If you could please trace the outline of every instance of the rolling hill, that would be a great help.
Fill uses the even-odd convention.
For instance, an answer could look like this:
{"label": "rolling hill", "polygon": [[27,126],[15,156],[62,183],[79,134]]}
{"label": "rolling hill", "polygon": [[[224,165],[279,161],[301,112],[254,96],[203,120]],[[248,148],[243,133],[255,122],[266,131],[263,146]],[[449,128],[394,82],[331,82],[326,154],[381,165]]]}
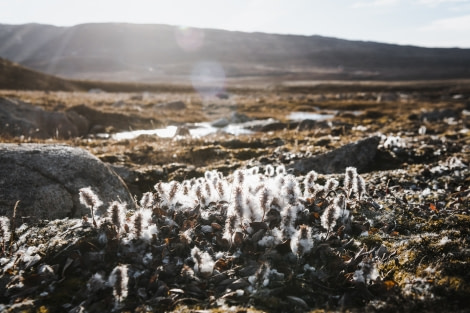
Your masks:
{"label": "rolling hill", "polygon": [[60,90],[69,91],[82,89],[73,82],[29,69],[5,59],[0,58],[0,89],[25,90],[48,90],[53,91]]}
{"label": "rolling hill", "polygon": [[63,78],[48,74],[43,73],[23,66],[0,57],[0,89],[19,90],[63,91],[89,91],[93,89],[97,90],[101,90],[109,92],[130,92],[153,91],[163,91],[184,92],[193,90],[191,86],[187,85],[177,84],[148,83],[119,82],[91,80],[76,80]]}
{"label": "rolling hill", "polygon": [[208,29],[183,28],[165,25],[104,23],[100,24],[84,24],[71,27],[59,27],[37,24],[11,25],[0,24],[0,56],[39,71],[67,78],[79,79],[149,82],[189,81],[193,75],[204,75],[211,71],[223,78],[233,79],[258,78],[269,80],[304,80],[325,79],[368,80],[398,80],[470,78],[470,49],[446,48],[428,48],[346,40],[316,36],[283,35],[260,33],[247,33]]}

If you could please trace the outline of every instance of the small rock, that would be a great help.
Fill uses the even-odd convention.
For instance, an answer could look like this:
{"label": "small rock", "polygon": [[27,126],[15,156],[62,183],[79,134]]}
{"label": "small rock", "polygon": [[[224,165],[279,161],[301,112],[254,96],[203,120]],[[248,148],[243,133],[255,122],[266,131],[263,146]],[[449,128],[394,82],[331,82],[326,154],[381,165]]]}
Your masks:
{"label": "small rock", "polygon": [[365,118],[373,119],[377,119],[382,117],[385,116],[385,113],[381,111],[377,110],[366,110],[363,116]]}
{"label": "small rock", "polygon": [[256,120],[248,122],[243,123],[244,128],[245,128],[252,131],[261,131],[263,132],[281,130],[285,129],[288,125],[285,123],[269,118],[271,119],[261,120]]}
{"label": "small rock", "polygon": [[399,95],[395,93],[380,93],[377,97],[376,99],[377,103],[387,102],[396,101],[399,99]]}
{"label": "small rock", "polygon": [[330,128],[331,126],[331,122],[325,121],[319,121],[308,119],[304,119],[306,120],[302,120],[298,125],[298,130],[301,131],[309,130],[320,129]]}
{"label": "small rock", "polygon": [[198,165],[206,164],[212,160],[216,158],[216,159],[225,158],[230,154],[219,146],[215,146],[209,145],[210,146],[197,147],[193,149],[190,150],[190,155],[192,159],[193,164]]}
{"label": "small rock", "polygon": [[220,99],[229,99],[229,94],[224,92],[220,92],[216,94],[216,97]]}
{"label": "small rock", "polygon": [[120,100],[119,100],[112,104],[113,107],[118,108],[122,108],[126,106],[126,103],[124,101]]}
{"label": "small rock", "polygon": [[[126,131],[130,128],[140,128],[142,124],[150,125],[153,119],[140,117],[127,114],[123,114],[111,112],[103,112],[82,104],[72,107],[67,110],[67,114],[77,114],[83,116],[89,123],[89,133],[93,134],[98,133],[105,132],[112,127],[114,131]],[[153,122],[159,123],[157,121],[153,120]]]}
{"label": "small rock", "polygon": [[248,122],[248,121],[252,120],[246,115],[241,113],[235,112],[234,111],[231,115],[230,120],[231,123],[235,123],[235,124]]}
{"label": "small rock", "polygon": [[211,126],[218,128],[222,128],[228,126],[230,122],[229,121],[227,118],[221,118],[211,123]]}
{"label": "small rock", "polygon": [[172,101],[174,102],[170,102],[157,105],[156,108],[166,109],[175,110],[182,110],[186,109],[186,104],[182,101]]}
{"label": "small rock", "polygon": [[373,161],[377,151],[377,147],[380,141],[379,136],[374,136],[352,143],[348,144],[337,149],[323,154],[295,161],[288,166],[302,174],[305,174],[312,170],[316,171],[323,174],[340,173],[350,166],[356,167],[360,171],[366,169]]}
{"label": "small rock", "polygon": [[130,98],[130,100],[134,100],[141,101],[143,100],[144,96],[143,94],[134,94],[136,95],[132,95]]}
{"label": "small rock", "polygon": [[259,129],[259,131],[264,132],[274,131],[278,131],[286,129],[288,125],[286,123],[280,122],[272,122],[274,123],[267,124],[263,126]]}
{"label": "small rock", "polygon": [[455,110],[447,108],[446,109],[438,110],[436,109],[432,111],[428,112],[424,112],[420,114],[420,120],[424,120],[429,121],[429,122],[442,120],[446,118],[454,118],[458,117],[458,113]]}
{"label": "small rock", "polygon": [[299,131],[308,130],[312,130],[316,128],[317,126],[317,121],[309,119],[305,119],[307,120],[303,120],[299,123],[298,128]]}

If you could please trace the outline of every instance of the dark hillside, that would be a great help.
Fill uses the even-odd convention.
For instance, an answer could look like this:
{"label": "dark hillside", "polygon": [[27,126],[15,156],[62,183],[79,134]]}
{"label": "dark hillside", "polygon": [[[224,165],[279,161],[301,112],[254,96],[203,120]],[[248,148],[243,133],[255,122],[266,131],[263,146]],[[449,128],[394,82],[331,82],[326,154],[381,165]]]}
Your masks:
{"label": "dark hillside", "polygon": [[17,64],[4,59],[0,58],[0,89],[30,90],[39,90],[58,91],[56,90],[70,91],[80,89],[75,83],[49,75],[45,74],[29,69]]}
{"label": "dark hillside", "polygon": [[346,40],[316,36],[306,36],[235,32],[210,29],[187,29],[165,25],[107,24],[84,24],[71,27],[59,27],[35,24],[19,25],[0,25],[0,56],[34,69],[58,76],[78,79],[162,82],[188,80],[196,64],[200,62],[214,62],[221,65],[227,78],[246,77],[260,77],[264,79],[334,79],[361,80],[365,79],[386,80],[470,78],[470,49],[428,48]]}

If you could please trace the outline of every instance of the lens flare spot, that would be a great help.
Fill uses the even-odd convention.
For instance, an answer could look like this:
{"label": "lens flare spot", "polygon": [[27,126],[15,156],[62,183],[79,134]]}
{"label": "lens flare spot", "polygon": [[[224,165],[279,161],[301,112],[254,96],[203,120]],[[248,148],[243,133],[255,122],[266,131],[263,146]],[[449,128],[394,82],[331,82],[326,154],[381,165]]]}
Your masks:
{"label": "lens flare spot", "polygon": [[225,83],[225,72],[223,68],[219,63],[212,61],[204,61],[196,64],[193,68],[191,75],[191,81],[193,86],[201,96],[206,97],[216,96],[224,91]]}
{"label": "lens flare spot", "polygon": [[189,52],[193,52],[199,50],[202,46],[204,42],[204,34],[203,30],[194,28],[184,27],[177,27],[175,31],[176,42],[178,43],[179,47],[185,51]]}

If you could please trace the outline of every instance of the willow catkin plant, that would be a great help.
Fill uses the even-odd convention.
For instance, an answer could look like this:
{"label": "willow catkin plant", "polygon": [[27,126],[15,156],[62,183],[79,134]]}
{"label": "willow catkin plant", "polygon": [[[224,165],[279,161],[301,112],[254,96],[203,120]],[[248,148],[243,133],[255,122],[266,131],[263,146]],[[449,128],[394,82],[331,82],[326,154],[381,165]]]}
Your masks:
{"label": "willow catkin plant", "polygon": [[252,195],[254,195],[259,194],[260,190],[262,190],[265,186],[264,187],[264,183],[263,179],[260,179],[260,183],[258,184],[253,188],[251,190]]}
{"label": "willow catkin plant", "polygon": [[184,196],[188,196],[190,192],[191,188],[191,184],[190,181],[184,181],[181,186],[182,190],[183,191],[181,191]]}
{"label": "willow catkin plant", "polygon": [[253,275],[248,278],[248,280],[250,284],[256,287],[267,286],[269,283],[269,276],[270,268],[269,263],[265,262],[263,262],[258,269]]}
{"label": "willow catkin plant", "polygon": [[132,232],[135,238],[138,239],[142,239],[144,231],[148,231],[149,229],[149,221],[151,218],[152,211],[148,209],[138,209],[134,214],[132,218],[131,217],[132,225]]}
{"label": "willow catkin plant", "polygon": [[216,184],[216,189],[219,195],[220,199],[225,199],[225,190],[224,181],[223,183],[222,179],[219,179]]}
{"label": "willow catkin plant", "polygon": [[290,175],[285,179],[285,181],[281,189],[282,196],[286,199],[287,199],[287,204],[290,205],[295,205],[298,200],[300,194],[300,190],[296,181],[295,178]]}
{"label": "willow catkin plant", "polygon": [[259,172],[259,167],[257,166],[253,166],[255,167],[250,168],[249,173],[254,176],[255,174],[256,176]]}
{"label": "willow catkin plant", "polygon": [[152,211],[148,209],[138,209],[134,214],[133,219],[132,217],[133,225],[132,223],[133,229],[133,233],[136,239],[150,239],[150,236],[157,233],[158,231],[155,224],[151,222],[152,215]]}
{"label": "willow catkin plant", "polygon": [[196,187],[195,193],[198,200],[200,204],[205,205],[206,203],[206,197],[203,192],[203,188],[201,184],[198,184]]}
{"label": "willow catkin plant", "polygon": [[207,181],[204,185],[205,195],[206,193],[207,198],[209,198],[209,200],[212,196],[212,191],[211,184],[208,182]]}
{"label": "willow catkin plant", "polygon": [[234,189],[234,190],[232,202],[231,206],[229,208],[229,212],[230,210],[231,214],[237,215],[240,220],[242,220],[244,216],[244,211],[243,195],[243,191],[242,187],[238,186]]}
{"label": "willow catkin plant", "polygon": [[110,217],[111,221],[116,228],[117,233],[119,238],[119,236],[120,232],[124,225],[125,217],[125,208],[126,204],[121,203],[117,201],[113,201],[110,205],[108,209],[108,214]]}
{"label": "willow catkin plant", "polygon": [[234,183],[241,186],[242,185],[243,185],[245,177],[245,174],[243,170],[236,170],[234,174]]}
{"label": "willow catkin plant", "polygon": [[247,220],[252,222],[259,221],[260,221],[261,217],[259,210],[254,201],[255,201],[252,196],[247,196],[245,199],[245,211],[244,209],[245,214],[244,215]]}
{"label": "willow catkin plant", "polygon": [[337,203],[333,202],[326,208],[321,217],[321,223],[322,227],[326,229],[328,234],[330,233],[332,229],[336,226],[336,222],[340,215],[340,209],[337,204]]}
{"label": "willow catkin plant", "polygon": [[141,208],[146,209],[152,209],[154,205],[154,194],[151,192],[147,192],[143,194],[141,199],[139,202]]}
{"label": "willow catkin plant", "polygon": [[312,249],[314,244],[312,237],[312,231],[310,227],[306,225],[300,225],[299,229],[295,232],[291,239],[290,245],[291,247],[291,251],[299,257],[303,256],[305,254],[309,253]]}
{"label": "willow catkin plant", "polygon": [[143,220],[144,220],[142,212],[140,210],[136,212],[133,217],[133,230],[136,237],[136,238],[140,238],[142,234],[144,227],[143,223],[144,224]]}
{"label": "willow catkin plant", "polygon": [[194,272],[199,274],[204,277],[209,277],[213,272],[214,266],[214,262],[211,256],[206,252],[201,252],[199,248],[196,246],[191,250],[191,254],[194,264]]}
{"label": "willow catkin plant", "polygon": [[206,181],[210,182],[213,188],[216,188],[217,185],[220,180],[222,179],[215,170],[214,170],[210,176],[210,179],[206,178]]}
{"label": "willow catkin plant", "polygon": [[79,199],[81,203],[85,206],[90,209],[93,223],[94,226],[97,227],[97,225],[94,212],[98,208],[103,204],[99,198],[93,191],[90,187],[87,187],[79,189]]}
{"label": "willow catkin plant", "polygon": [[117,265],[113,270],[110,275],[108,280],[108,284],[113,288],[113,295],[115,299],[115,310],[118,309],[123,300],[127,297],[128,293],[128,269],[127,265]]}
{"label": "willow catkin plant", "polygon": [[354,192],[356,193],[358,201],[359,200],[367,193],[367,192],[365,180],[359,175],[357,175],[353,185]]}
{"label": "willow catkin plant", "polygon": [[9,218],[4,216],[0,216],[0,246],[2,254],[4,254],[6,250],[8,242],[10,241],[11,237],[10,226],[10,222]]}
{"label": "willow catkin plant", "polygon": [[220,194],[217,189],[217,188],[219,184],[220,180],[219,176],[214,174],[212,179],[209,181],[207,182],[209,183],[212,190],[213,191],[218,195],[218,199],[221,199]]}
{"label": "willow catkin plant", "polygon": [[346,224],[349,218],[350,213],[346,206],[346,199],[345,195],[341,194],[334,199],[334,205],[338,208],[339,212],[339,218],[341,218],[341,220],[342,224]]}
{"label": "willow catkin plant", "polygon": [[290,205],[288,205],[283,208],[281,212],[281,225],[283,233],[284,238],[286,239],[290,239],[291,237],[295,232],[295,222],[297,215],[298,211],[296,206]]}
{"label": "willow catkin plant", "polygon": [[179,183],[175,181],[174,182],[166,183],[160,182],[155,185],[154,188],[156,190],[157,198],[160,202],[160,206],[170,208],[173,199],[176,195],[176,193],[178,189]]}
{"label": "willow catkin plant", "polygon": [[168,197],[167,198],[170,203],[174,201],[178,191],[180,189],[180,185],[179,182],[175,181],[173,181],[170,185],[170,189],[168,193]]}
{"label": "willow catkin plant", "polygon": [[357,172],[355,167],[347,167],[346,169],[345,176],[343,184],[344,189],[349,200],[353,191],[353,186],[357,176]]}
{"label": "willow catkin plant", "polygon": [[287,173],[286,169],[284,165],[278,165],[280,166],[276,167],[276,174],[279,176],[286,175]]}
{"label": "willow catkin plant", "polygon": [[[158,183],[155,187],[156,192],[143,194],[136,211],[130,210],[125,228],[123,214],[124,206],[118,202],[111,202],[107,216],[120,232],[118,258],[115,262],[129,263],[128,268],[121,266],[114,269],[104,289],[111,297],[111,285],[116,304],[114,310],[123,309],[122,301],[127,297],[127,271],[133,274],[131,288],[145,289],[148,279],[137,277],[144,268],[154,269],[147,273],[153,273],[168,264],[178,264],[192,273],[183,279],[211,282],[211,275],[222,273],[221,269],[229,271],[230,278],[246,280],[251,284],[236,291],[248,293],[258,292],[257,288],[271,288],[287,282],[278,271],[280,265],[297,258],[297,264],[288,275],[298,275],[308,280],[314,265],[324,266],[323,261],[316,260],[322,246],[328,246],[335,253],[349,248],[339,247],[331,234],[336,231],[341,239],[353,234],[349,206],[357,208],[354,204],[365,194],[365,185],[358,177],[354,168],[348,168],[344,180],[344,193],[336,179],[330,178],[324,181],[324,176],[318,181],[318,174],[312,171],[304,177],[296,177],[286,172],[284,167],[266,166],[264,173],[257,168],[237,171],[232,176],[224,177],[214,171],[206,172],[205,177],[177,182]],[[229,267],[228,258],[238,258],[251,268],[249,274],[243,276]],[[186,270],[179,270],[173,275],[164,275],[173,285],[178,283],[180,274]],[[100,289],[102,277],[97,276],[89,280],[90,285]],[[131,290],[127,306],[140,295],[138,290]],[[96,201],[91,196],[82,201],[87,205],[94,206]],[[147,291],[141,293],[149,296],[138,300],[146,301],[156,295]],[[162,214],[152,216],[152,208]],[[350,273],[355,271],[352,266],[347,268]],[[329,272],[327,274],[336,277],[338,273]]]}
{"label": "willow catkin plant", "polygon": [[[161,199],[162,198],[165,197],[165,191],[163,185],[163,184],[164,183],[160,182],[155,185],[154,184],[154,188],[157,192],[157,193]],[[163,200],[167,200],[166,198]]]}
{"label": "willow catkin plant", "polygon": [[339,184],[339,183],[336,179],[332,178],[329,178],[326,182],[324,187],[326,195],[330,192],[336,190]]}
{"label": "willow catkin plant", "polygon": [[265,167],[265,176],[269,177],[273,177],[275,174],[275,170],[273,166],[269,164]]}
{"label": "willow catkin plant", "polygon": [[315,191],[316,181],[318,179],[318,175],[316,171],[312,170],[306,175],[304,181],[303,180],[304,190],[304,197],[307,198],[308,198],[314,195]]}
{"label": "willow catkin plant", "polygon": [[214,171],[205,171],[204,176],[206,180],[206,181],[210,181],[214,178],[215,178],[216,175],[214,175]]}
{"label": "willow catkin plant", "polygon": [[261,208],[263,212],[262,216],[261,221],[264,221],[267,213],[270,209],[270,204],[272,200],[270,194],[269,189],[264,186],[259,192],[259,194],[260,208]]}
{"label": "willow catkin plant", "polygon": [[240,224],[240,220],[238,216],[236,214],[232,214],[227,216],[227,218],[225,222],[225,228],[223,236],[223,238],[227,240],[231,246],[232,242],[233,244],[233,238],[237,230],[238,225]]}

